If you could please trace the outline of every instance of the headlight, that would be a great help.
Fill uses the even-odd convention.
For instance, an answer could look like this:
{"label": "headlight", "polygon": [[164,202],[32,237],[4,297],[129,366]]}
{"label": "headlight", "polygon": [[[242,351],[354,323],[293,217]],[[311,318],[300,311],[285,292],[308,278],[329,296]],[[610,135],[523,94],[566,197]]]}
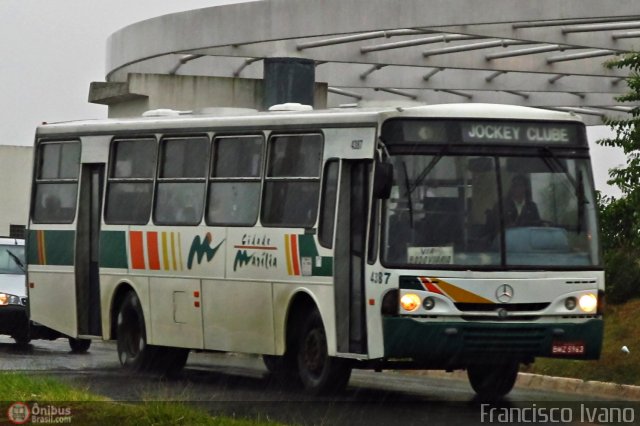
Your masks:
{"label": "headlight", "polygon": [[22,305],[20,298],[20,297],[14,295],[2,293],[0,293],[0,306],[9,305]]}
{"label": "headlight", "polygon": [[401,297],[400,302],[401,307],[406,311],[412,312],[416,310],[419,306],[421,302],[420,298],[418,295],[410,293],[411,294],[406,294]]}
{"label": "headlight", "polygon": [[597,299],[596,295],[592,294],[585,294],[579,298],[578,304],[581,310],[587,313],[591,313],[596,311],[597,307]]}

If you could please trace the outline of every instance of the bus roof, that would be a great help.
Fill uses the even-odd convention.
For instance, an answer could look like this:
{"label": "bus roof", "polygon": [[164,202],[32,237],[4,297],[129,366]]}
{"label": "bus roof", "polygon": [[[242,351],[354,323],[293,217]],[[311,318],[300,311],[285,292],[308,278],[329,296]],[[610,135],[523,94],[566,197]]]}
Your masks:
{"label": "bus roof", "polygon": [[237,109],[238,113],[234,115],[233,108],[225,108],[225,114],[209,114],[185,113],[156,116],[73,121],[45,124],[38,127],[37,134],[41,136],[70,133],[98,133],[134,130],[183,129],[193,128],[246,126],[250,123],[251,127],[287,125],[341,124],[354,123],[364,124],[368,123],[375,124],[393,117],[454,118],[520,120],[582,121],[579,116],[573,113],[510,105],[473,103],[460,104],[422,105],[417,106],[340,108],[308,111],[260,112],[247,113],[247,109]]}

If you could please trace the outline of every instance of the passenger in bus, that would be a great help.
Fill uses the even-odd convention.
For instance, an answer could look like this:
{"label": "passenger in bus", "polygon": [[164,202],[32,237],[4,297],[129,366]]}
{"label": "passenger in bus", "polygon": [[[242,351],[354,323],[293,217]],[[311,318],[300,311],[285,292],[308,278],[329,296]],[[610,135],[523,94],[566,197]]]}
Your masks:
{"label": "passenger in bus", "polygon": [[49,195],[44,202],[44,210],[47,216],[53,220],[59,220],[63,215],[63,211],[59,197],[55,195]]}

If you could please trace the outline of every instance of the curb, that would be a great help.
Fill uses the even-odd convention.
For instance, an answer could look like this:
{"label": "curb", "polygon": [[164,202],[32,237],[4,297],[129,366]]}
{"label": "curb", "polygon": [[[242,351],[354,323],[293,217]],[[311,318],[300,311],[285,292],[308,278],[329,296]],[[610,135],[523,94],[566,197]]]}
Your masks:
{"label": "curb", "polygon": [[[596,396],[610,399],[632,401],[640,401],[640,386],[620,384],[596,381],[586,381],[581,379],[549,376],[520,372],[516,381],[515,388],[550,391],[580,395]],[[441,378],[447,378],[466,381],[467,376],[465,371],[446,372],[426,370],[427,371],[412,371],[411,374],[421,375],[430,377]]]}

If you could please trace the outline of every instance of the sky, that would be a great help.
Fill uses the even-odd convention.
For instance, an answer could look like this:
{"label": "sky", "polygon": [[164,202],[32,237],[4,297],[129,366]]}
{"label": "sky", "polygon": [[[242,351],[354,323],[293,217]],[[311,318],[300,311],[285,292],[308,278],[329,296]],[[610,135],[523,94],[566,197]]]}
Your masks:
{"label": "sky", "polygon": [[[89,84],[93,81],[105,81],[106,40],[110,34],[125,26],[146,19],[169,13],[243,1],[239,0],[0,0],[0,117],[3,117],[0,127],[0,144],[13,145],[32,145],[35,127],[43,121],[47,122],[106,117],[108,107],[87,103]],[[619,195],[619,191],[606,185],[608,169],[624,163],[624,154],[619,150],[597,146],[593,141],[607,136],[608,130],[602,126],[588,129],[592,152],[596,188],[609,195]]]}

